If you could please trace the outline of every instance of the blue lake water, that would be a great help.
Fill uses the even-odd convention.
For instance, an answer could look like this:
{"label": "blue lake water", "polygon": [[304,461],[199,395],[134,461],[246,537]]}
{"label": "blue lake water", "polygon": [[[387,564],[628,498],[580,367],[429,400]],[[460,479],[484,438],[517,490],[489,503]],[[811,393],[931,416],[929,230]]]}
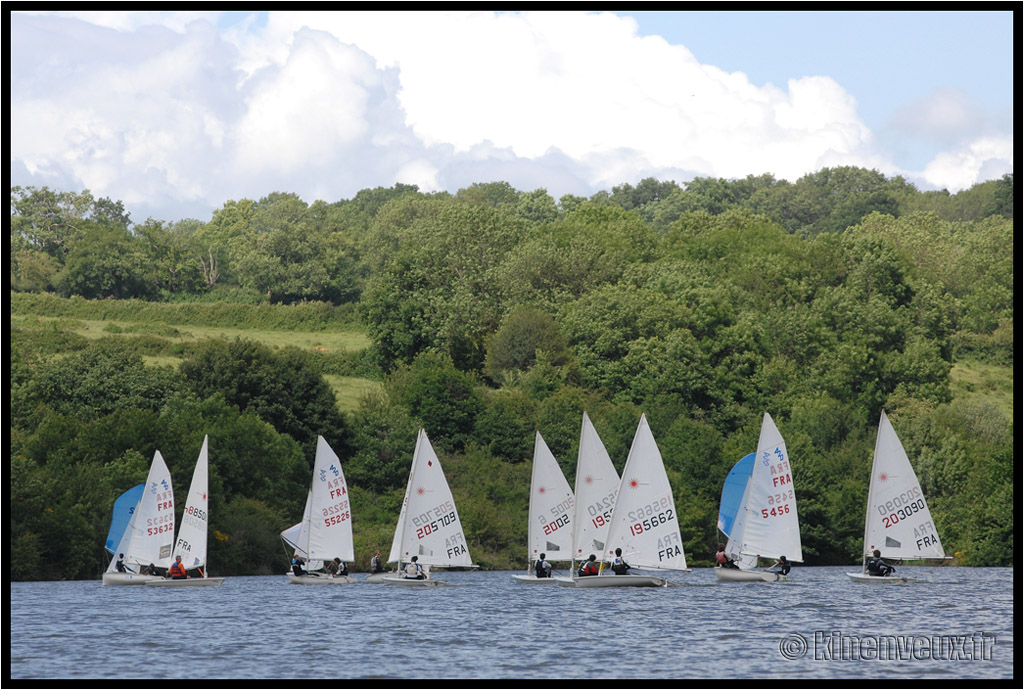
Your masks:
{"label": "blue lake water", "polygon": [[789,583],[718,583],[711,568],[673,575],[666,589],[605,588],[580,590],[513,583],[510,572],[436,572],[451,586],[420,590],[366,584],[320,587],[288,585],[286,576],[227,578],[221,587],[190,589],[103,587],[99,581],[10,583],[10,676],[15,679],[39,678],[156,679],[280,678],[499,679],[782,678],[1010,679],[1014,670],[1013,570],[1007,568],[901,567],[901,574],[917,574],[928,581],[898,586],[854,585],[845,575],[852,567],[796,567]]}

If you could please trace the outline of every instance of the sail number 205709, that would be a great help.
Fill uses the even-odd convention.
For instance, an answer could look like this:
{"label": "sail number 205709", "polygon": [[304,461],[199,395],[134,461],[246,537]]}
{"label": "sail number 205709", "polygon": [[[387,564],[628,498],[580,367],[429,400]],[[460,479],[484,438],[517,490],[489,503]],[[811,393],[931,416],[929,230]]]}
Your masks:
{"label": "sail number 205709", "polygon": [[452,510],[450,513],[443,515],[429,523],[425,524],[421,527],[417,528],[417,538],[421,539],[442,527],[447,526],[454,523],[457,519],[456,513]]}

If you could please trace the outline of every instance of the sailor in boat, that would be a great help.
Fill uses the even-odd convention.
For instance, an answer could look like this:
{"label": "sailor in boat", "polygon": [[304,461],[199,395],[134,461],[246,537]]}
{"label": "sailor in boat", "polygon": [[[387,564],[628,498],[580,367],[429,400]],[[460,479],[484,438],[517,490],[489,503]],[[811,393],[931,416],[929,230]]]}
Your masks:
{"label": "sailor in boat", "polygon": [[172,579],[186,579],[188,576],[185,568],[181,562],[181,556],[177,555],[174,564],[173,562],[168,570],[168,577]]}
{"label": "sailor in boat", "polygon": [[332,577],[340,577],[348,575],[348,570],[346,564],[338,557],[336,557],[326,565],[326,572]]}
{"label": "sailor in boat", "polygon": [[788,575],[791,569],[791,564],[784,555],[781,555],[776,563],[772,564],[770,572],[783,576]]}
{"label": "sailor in boat", "polygon": [[716,562],[719,567],[735,569],[739,569],[735,562],[726,555],[725,550],[725,545],[720,543],[718,546],[718,550],[715,555]]}
{"label": "sailor in boat", "polygon": [[303,558],[299,556],[295,556],[292,561],[292,569],[293,573],[297,576],[302,576],[307,574],[307,572],[303,567],[305,562]]}
{"label": "sailor in boat", "polygon": [[882,560],[880,551],[876,548],[872,553],[872,557],[868,558],[866,562],[866,569],[868,574],[872,576],[885,577],[892,575],[895,571],[895,568],[886,563]]}
{"label": "sailor in boat", "polygon": [[385,572],[382,562],[380,550],[377,550],[375,556],[371,560],[370,566],[371,570],[371,573],[380,573]]}
{"label": "sailor in boat", "polygon": [[134,571],[124,563],[124,553],[118,555],[118,559],[115,564],[115,567],[118,572],[125,573],[133,573]]}
{"label": "sailor in boat", "polygon": [[612,563],[611,568],[616,575],[627,575],[630,567],[621,556],[621,548],[616,548],[615,552],[616,556]]}
{"label": "sailor in boat", "polygon": [[422,566],[418,562],[418,556],[412,556],[411,561],[406,567],[404,575],[405,579],[426,579],[426,575],[424,574]]}
{"label": "sailor in boat", "polygon": [[595,576],[599,574],[599,570],[596,564],[596,556],[592,553],[588,559],[581,564],[577,574],[580,577],[591,576]]}
{"label": "sailor in boat", "polygon": [[541,553],[539,558],[536,562],[534,567],[535,573],[537,578],[551,578],[552,566],[545,559],[546,555],[545,553]]}
{"label": "sailor in boat", "polygon": [[151,562],[147,567],[142,570],[142,574],[147,575],[156,576],[160,574],[157,571],[156,566]]}

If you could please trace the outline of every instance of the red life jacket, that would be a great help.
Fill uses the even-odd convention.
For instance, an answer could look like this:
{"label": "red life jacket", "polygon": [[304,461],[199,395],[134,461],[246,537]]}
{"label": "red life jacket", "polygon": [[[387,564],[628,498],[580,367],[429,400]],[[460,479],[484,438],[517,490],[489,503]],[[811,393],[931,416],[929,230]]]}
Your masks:
{"label": "red life jacket", "polygon": [[186,571],[183,565],[179,562],[175,561],[169,568],[168,573],[170,577],[175,578],[183,578],[187,577]]}

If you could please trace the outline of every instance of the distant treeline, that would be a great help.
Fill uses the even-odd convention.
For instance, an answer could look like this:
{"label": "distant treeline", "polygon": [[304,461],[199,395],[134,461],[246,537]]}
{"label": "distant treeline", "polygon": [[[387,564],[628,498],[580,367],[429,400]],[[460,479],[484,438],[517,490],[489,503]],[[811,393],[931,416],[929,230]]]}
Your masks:
{"label": "distant treeline", "polygon": [[[807,563],[820,565],[859,562],[870,459],[880,411],[887,410],[917,470],[947,551],[965,564],[1006,565],[1013,559],[1013,446],[1012,398],[1013,338],[1013,176],[953,194],[918,191],[904,180],[857,168],[834,168],[789,183],[765,176],[736,180],[696,179],[685,185],[649,179],[586,198],[517,191],[504,182],[477,184],[452,194],[422,194],[412,185],[362,191],[351,200],[306,204],[290,193],[228,203],[207,221],[132,223],[122,204],[80,193],[24,188],[11,189],[11,485],[12,573],[17,579],[94,577],[105,567],[101,549],[115,496],[143,480],[153,452],[159,448],[183,492],[204,434],[210,434],[212,559],[219,574],[284,572],[284,553],[276,534],[300,518],[318,433],[342,456],[352,495],[359,566],[378,548],[387,552],[420,425],[443,455],[474,560],[487,567],[524,567],[529,475],[534,430],[538,428],[572,481],[582,412],[588,412],[620,470],[641,412],[646,412],[672,481],[688,559],[707,565],[719,539],[715,525],[722,481],[734,462],[754,448],[762,412],[772,413],[790,451]],[[171,343],[183,324],[284,332],[366,330],[374,343],[357,361],[242,339]],[[384,392],[365,395],[349,414],[340,412],[324,373],[352,373],[380,378]],[[76,319],[128,322],[97,341],[72,333]],[[179,363],[153,367],[141,358],[159,352]]]}

